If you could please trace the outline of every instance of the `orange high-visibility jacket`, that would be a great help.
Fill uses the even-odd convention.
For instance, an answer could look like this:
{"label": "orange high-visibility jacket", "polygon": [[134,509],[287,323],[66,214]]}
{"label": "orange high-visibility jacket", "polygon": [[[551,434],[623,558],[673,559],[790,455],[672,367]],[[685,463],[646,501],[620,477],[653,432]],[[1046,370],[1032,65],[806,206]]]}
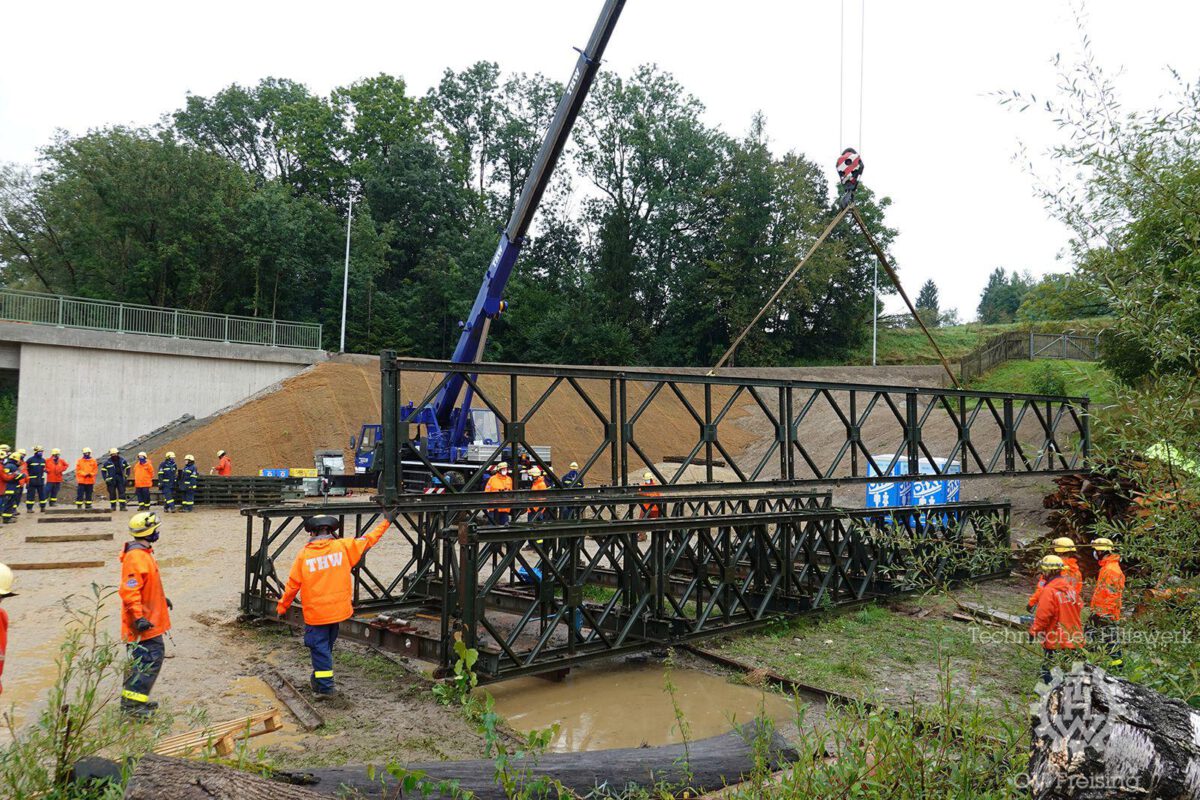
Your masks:
{"label": "orange high-visibility jacket", "polygon": [[[511,476],[501,474],[497,472],[490,477],[485,487],[485,492],[507,492],[513,490],[513,482]],[[504,508],[493,509],[500,513],[509,513],[510,509],[506,507]]]}
{"label": "orange high-visibility jacket", "polygon": [[18,470],[18,482],[20,486],[26,486],[29,480],[27,463],[23,460],[19,463]]}
{"label": "orange high-visibility jacket", "polygon": [[389,520],[384,520],[363,537],[352,539],[321,538],[312,540],[303,547],[293,563],[284,594],[277,605],[277,614],[282,617],[300,592],[305,624],[320,625],[342,622],[353,615],[352,599],[353,591],[351,570],[369,549],[377,543],[390,524]]}
{"label": "orange high-visibility jacket", "polygon": [[[659,518],[662,514],[662,506],[656,503],[645,503],[640,506],[642,518]],[[640,492],[641,495],[651,497],[659,497],[662,493],[646,489]],[[643,486],[653,486],[658,484],[643,484]]]}
{"label": "orange high-visibility jacket", "polygon": [[151,461],[148,458],[145,462],[135,461],[132,467],[132,470],[135,488],[148,488],[152,487],[155,474],[154,467]]}
{"label": "orange high-visibility jacket", "polygon": [[[538,476],[533,482],[531,486],[531,490],[536,491],[541,491],[548,490],[548,486],[544,476]],[[543,512],[544,508],[539,507],[530,509],[530,513],[535,515]]]}
{"label": "orange high-visibility jacket", "polygon": [[45,463],[46,483],[61,483],[63,479],[63,475],[69,466],[67,461],[57,456],[51,456]]}
{"label": "orange high-visibility jacket", "polygon": [[1091,606],[1094,613],[1099,614],[1114,621],[1120,620],[1123,594],[1125,583],[1125,576],[1119,564],[1119,556],[1111,553],[1100,560],[1100,569],[1097,579],[1097,584],[1092,597]]}
{"label": "orange high-visibility jacket", "polygon": [[[7,635],[9,620],[7,613],[3,608],[0,608],[0,678],[2,678],[5,662],[5,656],[7,645]],[[0,695],[3,691],[2,682],[0,685]]]}
{"label": "orange high-visibility jacket", "polygon": [[1047,582],[1044,576],[1039,576],[1037,587],[1028,599],[1027,606],[1030,610],[1036,608],[1042,591],[1046,585]]}
{"label": "orange high-visibility jacket", "polygon": [[1076,602],[1081,615],[1084,603],[1083,600],[1084,586],[1083,577],[1076,558],[1064,555],[1063,560],[1065,567],[1062,575],[1072,582],[1075,592]]}
{"label": "orange high-visibility jacket", "polygon": [[[146,542],[134,541],[126,544],[120,556],[122,569],[119,593],[122,603],[121,635],[125,641],[132,642],[151,639],[161,635],[170,629],[170,619],[159,571],[151,546]],[[138,632],[134,626],[135,620],[143,617],[150,621],[152,627],[144,632]]]}
{"label": "orange high-visibility jacket", "polygon": [[1084,643],[1080,613],[1080,606],[1074,583],[1069,576],[1064,574],[1055,577],[1047,583],[1040,595],[1034,621],[1029,630],[1030,635],[1042,641],[1045,650],[1071,649],[1082,647]]}
{"label": "orange high-visibility jacket", "polygon": [[218,461],[216,468],[216,474],[219,476],[230,476],[232,473],[232,467],[230,458],[226,455],[223,455]]}
{"label": "orange high-visibility jacket", "polygon": [[98,469],[98,462],[93,458],[81,458],[77,460],[75,468],[76,483],[82,485],[94,485]]}

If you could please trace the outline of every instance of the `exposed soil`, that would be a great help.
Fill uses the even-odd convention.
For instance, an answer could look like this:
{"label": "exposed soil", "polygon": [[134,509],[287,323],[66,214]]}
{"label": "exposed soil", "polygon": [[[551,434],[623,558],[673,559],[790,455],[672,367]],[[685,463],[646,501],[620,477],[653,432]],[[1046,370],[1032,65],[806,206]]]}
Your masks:
{"label": "exposed soil", "polygon": [[[152,696],[175,716],[174,733],[197,728],[197,719],[220,722],[281,705],[258,675],[265,665],[275,667],[304,693],[311,668],[301,638],[280,628],[250,628],[236,623],[243,574],[245,521],[235,510],[203,510],[166,517],[156,551],[166,592],[175,605],[167,659]],[[436,704],[426,678],[414,669],[341,640],[335,649],[337,681],[348,701],[344,707],[321,705],[328,725],[308,734],[285,711],[283,731],[251,739],[252,748],[265,747],[272,762],[285,766],[310,761],[325,763],[483,757],[483,743],[473,727],[459,712]],[[0,548],[8,561],[31,562],[105,560],[103,568],[16,572],[18,595],[3,602],[10,616],[9,646],[0,705],[12,710],[18,726],[30,721],[44,702],[44,692],[53,682],[58,644],[62,640],[63,596],[90,597],[90,583],[113,586],[119,581],[119,550],[126,539],[124,515],[114,515],[112,521],[42,525],[26,514],[0,532]],[[115,533],[113,542],[26,544],[23,536],[49,532],[59,533]],[[117,600],[109,603],[106,632],[118,636]]]}

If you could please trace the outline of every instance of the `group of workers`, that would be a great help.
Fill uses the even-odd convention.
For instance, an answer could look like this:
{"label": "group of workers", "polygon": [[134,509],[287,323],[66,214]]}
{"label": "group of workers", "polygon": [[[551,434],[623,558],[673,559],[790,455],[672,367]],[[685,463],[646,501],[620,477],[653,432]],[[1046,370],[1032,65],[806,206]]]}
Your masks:
{"label": "group of workers", "polygon": [[[321,700],[335,695],[332,651],[340,623],[353,615],[352,570],[368,550],[378,542],[391,523],[386,519],[364,536],[352,539],[336,538],[341,524],[336,516],[309,516],[304,525],[311,538],[293,562],[285,591],[276,608],[282,618],[297,596],[301,595],[305,630],[304,642],[310,650],[313,669],[310,680],[315,697]],[[171,629],[172,602],[166,595],[153,547],[162,534],[162,519],[154,512],[142,511],[131,517],[127,528],[132,539],[124,544],[120,557],[120,579],[118,593],[121,604],[121,634],[129,657],[122,687],[120,708],[133,718],[148,719],[154,716],[159,704],[149,698],[165,659],[165,637]],[[13,570],[0,563],[0,601],[13,596]],[[8,613],[0,607],[0,678],[4,669],[8,627]]]}
{"label": "group of workers", "polygon": [[1038,586],[1028,600],[1028,609],[1033,613],[1029,633],[1041,642],[1043,649],[1042,680],[1049,683],[1052,668],[1073,651],[1086,647],[1090,637],[1108,656],[1110,666],[1120,666],[1122,662],[1117,626],[1121,618],[1125,578],[1113,540],[1106,538],[1096,538],[1089,545],[1100,565],[1090,602],[1090,612],[1086,627],[1083,622],[1084,600],[1084,580],[1076,557],[1077,545],[1070,537],[1059,537],[1052,542],[1053,552],[1044,556],[1039,563],[1040,576]]}
{"label": "group of workers", "polygon": [[[193,455],[187,453],[182,466],[176,463],[174,452],[168,452],[157,470],[146,452],[139,452],[131,465],[116,448],[111,448],[103,461],[95,460],[91,447],[85,447],[73,466],[76,488],[75,507],[81,509],[92,509],[97,478],[105,484],[111,510],[125,510],[130,502],[128,491],[132,486],[134,503],[145,512],[151,508],[151,490],[155,485],[159,487],[165,512],[192,511],[199,482],[199,472]],[[40,445],[34,445],[31,454],[21,447],[10,452],[8,445],[0,443],[0,521],[5,524],[15,522],[23,497],[26,511],[43,510],[57,506],[64,475],[73,468],[57,448],[51,449],[48,458]],[[209,472],[225,476],[232,474],[232,463],[225,450],[218,450],[216,464]]]}

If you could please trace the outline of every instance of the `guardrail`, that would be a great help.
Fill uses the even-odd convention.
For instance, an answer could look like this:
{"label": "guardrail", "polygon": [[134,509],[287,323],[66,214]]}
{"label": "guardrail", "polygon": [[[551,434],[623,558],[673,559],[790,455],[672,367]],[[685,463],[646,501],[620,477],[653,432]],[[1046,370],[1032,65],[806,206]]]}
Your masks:
{"label": "guardrail", "polygon": [[322,326],[317,324],[212,313],[6,289],[0,291],[0,319],[43,325],[208,341],[321,350]]}
{"label": "guardrail", "polygon": [[1100,334],[1043,333],[1012,331],[994,337],[960,359],[960,381],[965,384],[1008,360],[1020,360],[1048,359],[1097,361],[1100,356]]}

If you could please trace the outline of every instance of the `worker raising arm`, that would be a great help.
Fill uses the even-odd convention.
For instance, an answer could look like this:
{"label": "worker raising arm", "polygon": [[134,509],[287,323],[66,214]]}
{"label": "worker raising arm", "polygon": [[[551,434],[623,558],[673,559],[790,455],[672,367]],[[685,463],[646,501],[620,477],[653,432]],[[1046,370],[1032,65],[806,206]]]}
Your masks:
{"label": "worker raising arm", "polygon": [[304,524],[311,538],[298,554],[292,566],[284,593],[277,606],[277,615],[284,616],[295,598],[300,593],[305,627],[304,643],[310,650],[313,670],[310,682],[315,696],[320,699],[335,695],[332,653],[340,622],[350,618],[354,613],[352,604],[353,586],[351,570],[356,566],[368,550],[378,542],[391,523],[385,519],[363,537],[352,539],[335,538],[341,524],[335,516],[321,515],[307,518]]}

